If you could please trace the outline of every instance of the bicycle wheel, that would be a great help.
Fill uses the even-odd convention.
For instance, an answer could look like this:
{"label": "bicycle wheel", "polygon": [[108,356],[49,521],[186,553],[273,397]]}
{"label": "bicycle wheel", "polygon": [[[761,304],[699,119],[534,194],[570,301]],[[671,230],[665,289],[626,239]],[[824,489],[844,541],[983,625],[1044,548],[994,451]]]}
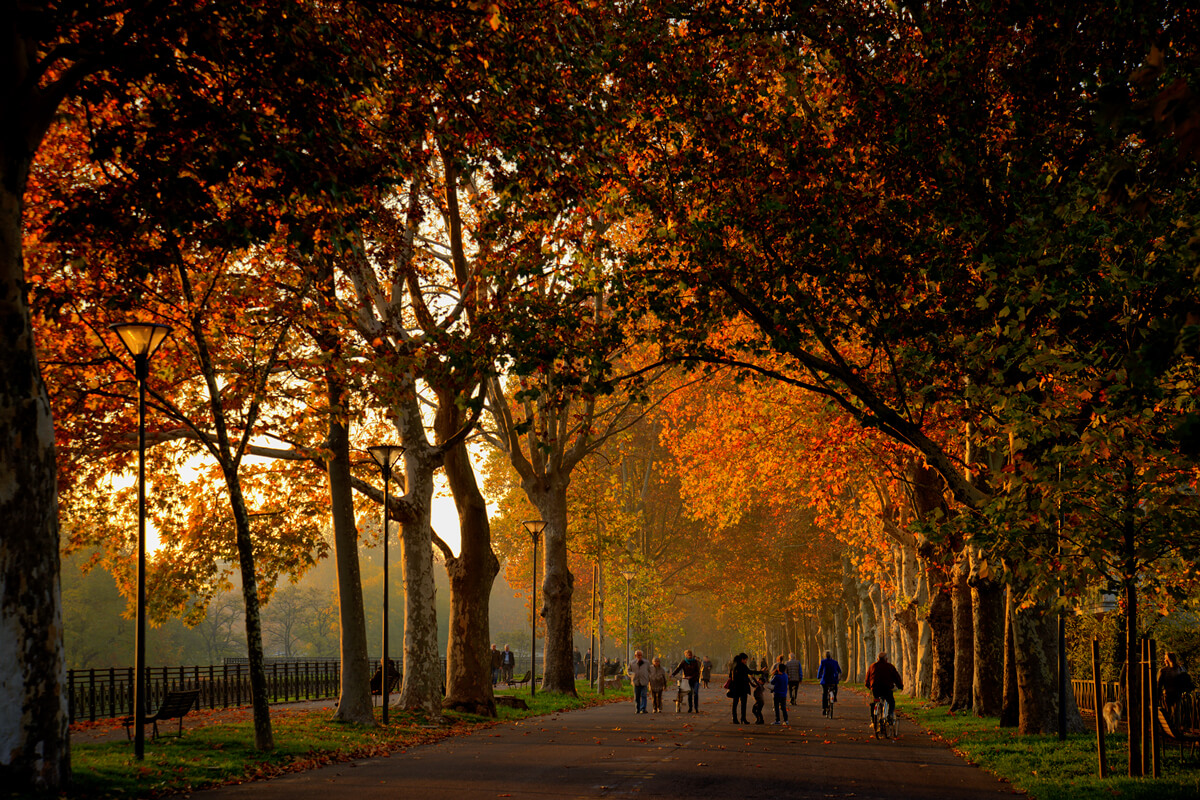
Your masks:
{"label": "bicycle wheel", "polygon": [[879,700],[874,700],[871,704],[870,709],[871,713],[872,727],[876,739],[882,738],[884,722],[881,718],[881,712]]}
{"label": "bicycle wheel", "polygon": [[895,739],[897,736],[897,725],[898,721],[893,711],[892,716],[887,720],[886,727],[886,734],[889,739]]}

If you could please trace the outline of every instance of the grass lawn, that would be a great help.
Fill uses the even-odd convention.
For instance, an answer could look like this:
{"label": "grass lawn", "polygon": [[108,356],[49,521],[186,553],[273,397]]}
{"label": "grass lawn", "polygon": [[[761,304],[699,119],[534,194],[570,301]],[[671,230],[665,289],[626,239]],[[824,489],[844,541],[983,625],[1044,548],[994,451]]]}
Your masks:
{"label": "grass lawn", "polygon": [[970,761],[1004,778],[1037,800],[1087,800],[1094,798],[1133,800],[1194,800],[1200,796],[1200,764],[1194,756],[1181,765],[1177,747],[1163,753],[1161,779],[1127,778],[1128,739],[1126,734],[1107,735],[1105,739],[1109,778],[1099,779],[1095,733],[1071,735],[1062,743],[1057,736],[1018,736],[1012,728],[1000,728],[996,718],[978,718],[969,713],[951,714],[946,706],[935,707],[899,694],[896,701],[902,712],[916,719],[920,725],[937,734]]}
{"label": "grass lawn", "polygon": [[[243,718],[186,728],[183,738],[165,736],[155,741],[146,739],[144,762],[135,762],[128,741],[73,743],[71,750],[73,784],[62,798],[148,798],[312,768],[323,764],[405,751],[409,747],[467,733],[495,724],[496,719],[448,712],[445,723],[434,723],[419,715],[391,709],[387,728],[331,722],[329,709],[301,710],[272,709],[272,722],[276,748],[266,755],[253,749],[253,729],[247,708]],[[543,693],[531,698],[528,688],[497,693],[522,698],[530,707],[528,711],[500,707],[498,721],[507,721],[632,697],[632,689],[606,690],[603,699],[583,682],[578,682],[578,699]]]}

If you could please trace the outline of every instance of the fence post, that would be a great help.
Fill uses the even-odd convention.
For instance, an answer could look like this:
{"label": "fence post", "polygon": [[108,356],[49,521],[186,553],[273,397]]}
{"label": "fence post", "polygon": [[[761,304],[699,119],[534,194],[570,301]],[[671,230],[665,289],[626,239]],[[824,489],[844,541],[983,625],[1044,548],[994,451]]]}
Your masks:
{"label": "fence post", "polygon": [[94,721],[96,718],[96,701],[95,678],[95,668],[89,668],[88,691],[89,720]]}
{"label": "fence post", "polygon": [[1157,778],[1161,777],[1160,762],[1160,750],[1161,744],[1159,727],[1157,718],[1158,712],[1158,700],[1159,694],[1156,668],[1157,656],[1156,640],[1148,639],[1148,657],[1147,661],[1148,671],[1147,683],[1149,687],[1150,729],[1152,772],[1152,777]]}
{"label": "fence post", "polygon": [[1092,671],[1094,690],[1097,699],[1096,718],[1096,727],[1098,762],[1099,777],[1104,778],[1106,773],[1106,758],[1104,720],[1102,712],[1103,708],[1102,700],[1104,696],[1100,676],[1100,669],[1099,640],[1094,638],[1091,643],[1092,657]]}

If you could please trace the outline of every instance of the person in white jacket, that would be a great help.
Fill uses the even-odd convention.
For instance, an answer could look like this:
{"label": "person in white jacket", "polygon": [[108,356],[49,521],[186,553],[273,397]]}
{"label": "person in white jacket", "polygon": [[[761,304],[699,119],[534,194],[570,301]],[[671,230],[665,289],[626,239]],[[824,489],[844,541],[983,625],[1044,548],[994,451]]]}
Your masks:
{"label": "person in white jacket", "polygon": [[628,673],[634,689],[635,713],[647,714],[647,696],[651,673],[651,663],[644,658],[643,650],[636,650],[633,661],[629,664]]}

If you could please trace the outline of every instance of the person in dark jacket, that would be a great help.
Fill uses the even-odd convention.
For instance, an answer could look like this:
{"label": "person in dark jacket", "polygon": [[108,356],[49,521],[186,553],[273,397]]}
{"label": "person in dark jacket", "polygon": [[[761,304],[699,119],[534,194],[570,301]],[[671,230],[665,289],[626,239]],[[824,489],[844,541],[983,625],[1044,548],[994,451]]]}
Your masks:
{"label": "person in dark jacket", "polygon": [[761,670],[751,670],[747,664],[748,654],[740,653],[734,657],[733,665],[730,671],[730,688],[727,694],[732,700],[733,723],[738,725],[738,707],[740,702],[741,710],[741,724],[749,724],[746,718],[747,704],[747,699],[751,692],[751,675],[761,675]]}
{"label": "person in dark jacket", "polygon": [[797,659],[794,653],[789,653],[789,658],[786,664],[786,672],[788,679],[788,686],[790,697],[790,704],[795,705],[799,685],[803,677],[803,670],[801,662]]}
{"label": "person in dark jacket", "polygon": [[496,645],[492,643],[490,654],[491,675],[493,686],[497,685],[500,679],[502,663],[502,656]]}
{"label": "person in dark jacket", "polygon": [[689,686],[688,701],[688,713],[699,713],[699,697],[698,693],[701,670],[701,664],[694,656],[692,650],[686,649],[682,660],[672,672],[671,676],[682,673],[683,678],[687,680]]}
{"label": "person in dark jacket", "polygon": [[711,661],[707,655],[701,660],[701,684],[703,688],[708,688],[711,677],[712,668],[713,666]]}
{"label": "person in dark jacket", "polygon": [[872,692],[873,698],[883,698],[887,703],[887,718],[891,719],[895,711],[894,689],[903,687],[902,679],[898,671],[889,661],[885,652],[879,652],[877,661],[869,666],[865,679],[865,684]]}

